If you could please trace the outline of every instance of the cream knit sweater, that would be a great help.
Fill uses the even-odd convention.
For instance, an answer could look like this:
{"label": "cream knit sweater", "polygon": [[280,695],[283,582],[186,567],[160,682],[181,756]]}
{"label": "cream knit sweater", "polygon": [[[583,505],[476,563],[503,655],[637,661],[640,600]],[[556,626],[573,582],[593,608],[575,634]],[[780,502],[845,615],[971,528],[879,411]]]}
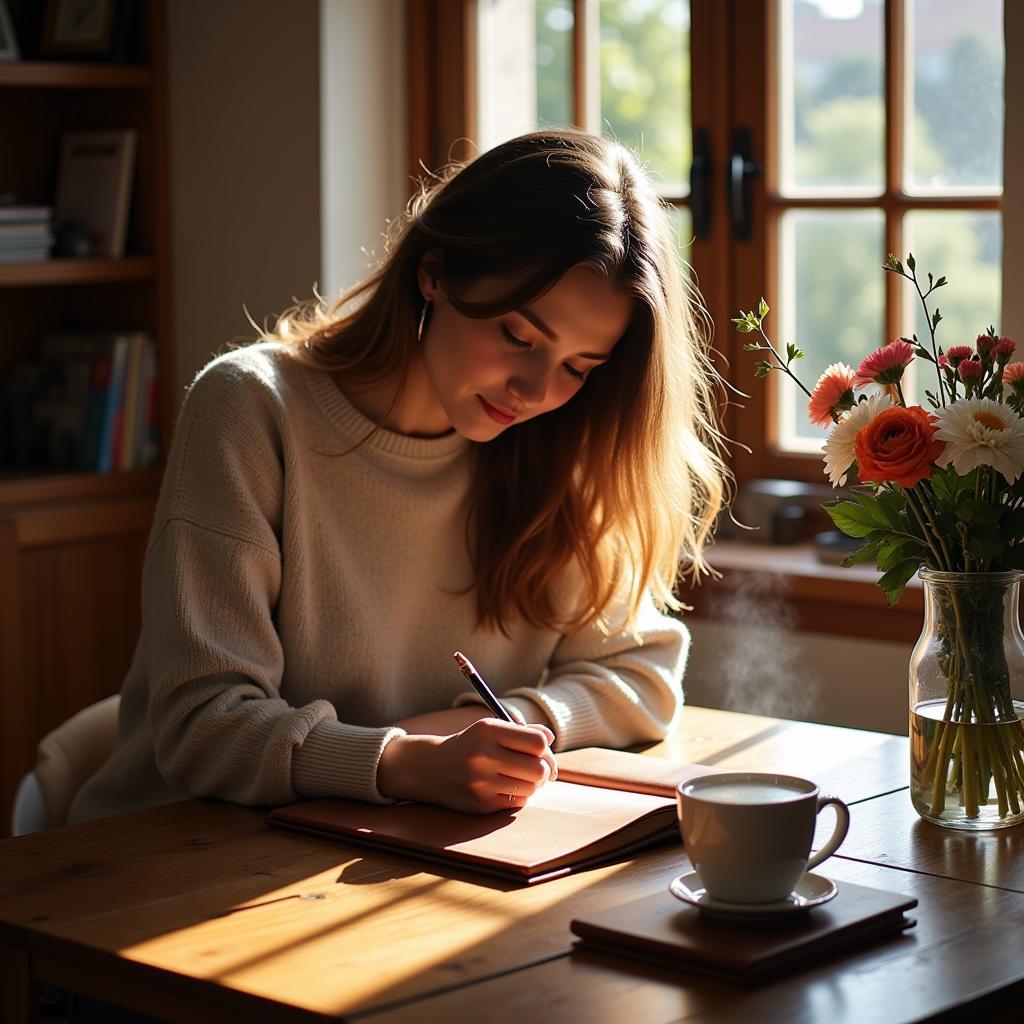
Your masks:
{"label": "cream knit sweater", "polygon": [[455,434],[420,440],[382,430],[353,450],[373,426],[347,401],[328,374],[301,367],[278,345],[264,342],[217,358],[198,376],[184,402],[159,500],[144,566],[141,635],[122,692],[118,744],[111,758],[75,797],[69,820],[80,821],[199,795],[251,805],[278,805],[305,797],[334,796],[383,801],[375,783],[379,758],[401,718],[474,700],[452,659],[452,650],[463,648],[521,721],[549,723],[557,735],[556,750],[586,745],[623,746],[662,737],[681,703],[681,677],[690,640],[684,626],[646,604],[636,631],[605,636],[589,627],[570,635],[519,625],[510,636],[477,628],[464,530],[470,443]]}

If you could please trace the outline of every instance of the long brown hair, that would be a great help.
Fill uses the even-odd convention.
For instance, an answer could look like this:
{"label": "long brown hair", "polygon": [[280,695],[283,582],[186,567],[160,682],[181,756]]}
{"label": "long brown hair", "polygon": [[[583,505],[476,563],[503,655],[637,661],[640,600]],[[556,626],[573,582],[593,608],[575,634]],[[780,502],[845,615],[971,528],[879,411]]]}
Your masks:
{"label": "long brown hair", "polygon": [[[683,607],[673,592],[679,569],[695,578],[710,571],[702,554],[729,485],[714,413],[718,379],[695,323],[696,298],[688,294],[665,208],[631,152],[616,142],[572,130],[546,130],[511,139],[464,165],[454,164],[424,183],[392,230],[382,266],[331,304],[320,298],[286,310],[266,338],[289,344],[296,359],[356,383],[403,380],[423,304],[416,268],[427,251],[439,251],[438,274],[452,305],[467,317],[496,317],[538,299],[575,265],[590,265],[633,299],[634,315],[606,365],[593,369],[580,393],[559,409],[509,429],[490,442],[474,446],[472,499],[468,527],[480,621],[504,629],[518,616],[534,626],[571,629],[602,618],[614,599],[624,601],[631,620],[648,590],[661,608]],[[459,297],[482,276],[518,281],[508,293],[488,303],[470,303]],[[565,608],[559,586],[569,571],[583,580],[575,607]]]}

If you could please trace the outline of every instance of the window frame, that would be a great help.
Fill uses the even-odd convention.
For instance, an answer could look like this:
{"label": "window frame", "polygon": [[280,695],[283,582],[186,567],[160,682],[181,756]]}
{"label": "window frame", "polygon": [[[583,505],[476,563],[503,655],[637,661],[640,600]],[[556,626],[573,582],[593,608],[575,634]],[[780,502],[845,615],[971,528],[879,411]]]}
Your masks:
{"label": "window frame", "polygon": [[[904,256],[903,223],[907,214],[918,210],[1003,211],[1003,194],[915,195],[903,189],[904,137],[907,65],[904,46],[909,8],[905,0],[885,0],[884,100],[885,104],[885,180],[882,194],[844,197],[784,195],[780,187],[780,154],[778,91],[779,38],[777,30],[783,0],[732,0],[735,9],[733,59],[745,63],[748,74],[734,97],[734,125],[751,126],[764,171],[755,193],[758,215],[749,251],[737,254],[735,280],[738,307],[747,308],[763,294],[775,314],[781,311],[779,248],[780,223],[784,214],[792,210],[835,210],[878,209],[884,215],[885,252]],[[734,363],[738,372],[731,383],[749,395],[735,416],[734,436],[754,449],[749,453],[738,450],[734,467],[738,482],[755,478],[779,478],[821,483],[823,479],[821,455],[784,451],[776,441],[778,374],[765,383],[753,379],[754,354],[742,352],[741,344]],[[897,275],[885,273],[884,343],[901,336],[905,283]],[[809,348],[807,367],[814,370],[812,339],[788,339]],[[752,444],[754,438],[763,438],[761,445]]]}

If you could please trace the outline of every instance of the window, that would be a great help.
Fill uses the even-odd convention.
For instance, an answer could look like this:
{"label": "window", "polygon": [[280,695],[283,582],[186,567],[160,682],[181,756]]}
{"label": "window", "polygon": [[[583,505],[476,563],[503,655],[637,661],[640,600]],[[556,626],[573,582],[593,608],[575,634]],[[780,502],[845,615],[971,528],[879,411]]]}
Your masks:
{"label": "window", "polygon": [[[740,305],[754,304],[763,289],[773,307],[772,336],[779,341],[796,340],[809,354],[797,367],[809,387],[814,373],[835,360],[855,365],[867,352],[900,336],[930,337],[919,302],[908,282],[880,270],[886,254],[914,252],[919,271],[946,275],[952,283],[929,300],[943,311],[938,344],[970,343],[990,322],[998,326],[1000,302],[1003,109],[1003,0],[887,0],[779,0],[763,5],[764,91],[737,95],[735,119],[764,125],[764,233],[752,243],[763,256],[737,278]],[[747,387],[752,399],[738,415],[739,437],[765,439],[748,461],[745,474],[820,480],[823,432],[808,422],[804,397],[789,381],[773,373],[770,387]],[[921,365],[911,366],[907,384],[918,401],[935,382],[913,374]]]}
{"label": "window", "polygon": [[[999,318],[1002,248],[1003,0],[688,0],[426,0],[409,8],[439,12],[453,31],[436,34],[436,70],[420,79],[459,113],[440,117],[449,143],[462,134],[484,148],[539,125],[572,124],[614,135],[638,151],[675,214],[681,253],[691,265],[712,316],[722,372],[751,397],[730,410],[726,430],[754,450],[735,454],[739,479],[766,476],[824,481],[819,451],[825,434],[808,423],[802,395],[775,374],[765,387],[753,379],[753,355],[744,353],[728,319],[764,294],[773,308],[771,331],[777,341],[797,340],[809,355],[799,367],[805,379],[835,359],[855,363],[875,347],[901,335],[928,333],[909,285],[881,269],[887,253],[914,251],[920,269],[946,275],[952,283],[935,297],[944,317],[938,341],[945,346],[966,341]],[[433,154],[412,150],[427,161],[445,152],[436,139]],[[453,71],[453,37],[463,64]],[[920,398],[929,381],[912,382]],[[451,89],[461,71],[461,92]]]}

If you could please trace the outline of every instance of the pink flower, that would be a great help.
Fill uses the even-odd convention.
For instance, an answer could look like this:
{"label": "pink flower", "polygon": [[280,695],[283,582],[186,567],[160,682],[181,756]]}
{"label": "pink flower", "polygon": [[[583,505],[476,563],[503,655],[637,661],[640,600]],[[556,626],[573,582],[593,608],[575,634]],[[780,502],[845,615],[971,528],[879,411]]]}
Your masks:
{"label": "pink flower", "polygon": [[997,339],[987,334],[977,335],[976,342],[976,349],[983,362],[990,361]]}
{"label": "pink flower", "polygon": [[853,392],[854,372],[851,367],[843,363],[834,363],[827,367],[817,381],[808,404],[808,411],[811,422],[818,426],[829,427],[837,420],[840,414],[853,406],[855,400]]}
{"label": "pink flower", "polygon": [[951,368],[951,363],[949,358],[945,355],[940,355],[938,358],[938,364],[939,368],[945,370]]}
{"label": "pink flower", "polygon": [[958,366],[963,360],[972,358],[974,354],[973,350],[970,346],[964,345],[957,345],[949,348],[946,354],[954,368]]}
{"label": "pink flower", "polygon": [[896,384],[902,377],[905,369],[914,359],[914,345],[901,340],[897,340],[876,350],[863,359],[858,368],[854,380],[854,387],[863,387],[873,383],[884,385]]}
{"label": "pink flower", "polygon": [[997,357],[1004,362],[1014,353],[1016,346],[1015,342],[1011,338],[1004,336],[1000,336],[995,346],[995,352]]}
{"label": "pink flower", "polygon": [[957,369],[961,379],[965,382],[976,382],[981,378],[983,370],[982,363],[976,359],[968,359],[960,363]]}
{"label": "pink flower", "polygon": [[1024,363],[1018,362],[1007,363],[1003,371],[1002,378],[1004,385],[1009,385],[1016,394],[1024,394]]}

